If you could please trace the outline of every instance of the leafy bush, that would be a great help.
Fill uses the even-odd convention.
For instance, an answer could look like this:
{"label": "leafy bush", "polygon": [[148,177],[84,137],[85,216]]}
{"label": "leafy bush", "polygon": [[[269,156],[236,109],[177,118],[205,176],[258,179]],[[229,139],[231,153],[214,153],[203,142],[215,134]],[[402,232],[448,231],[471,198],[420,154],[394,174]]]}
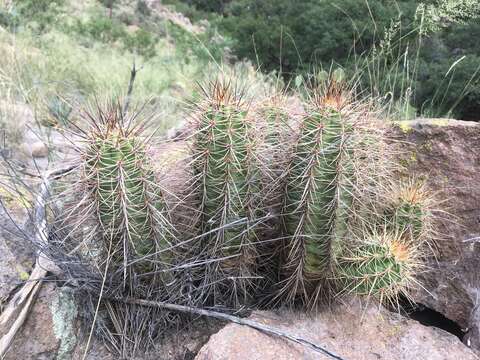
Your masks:
{"label": "leafy bush", "polygon": [[92,37],[90,38],[107,43],[114,42],[127,36],[126,30],[124,28],[120,23],[103,15],[98,14],[98,15],[90,18],[86,21],[84,21],[77,19],[74,27],[75,31],[84,36]]}
{"label": "leafy bush", "polygon": [[66,0],[21,0],[23,1],[16,0],[14,4],[22,23],[32,29],[38,32],[43,32],[45,31],[58,21],[58,17],[62,14],[62,10]]}

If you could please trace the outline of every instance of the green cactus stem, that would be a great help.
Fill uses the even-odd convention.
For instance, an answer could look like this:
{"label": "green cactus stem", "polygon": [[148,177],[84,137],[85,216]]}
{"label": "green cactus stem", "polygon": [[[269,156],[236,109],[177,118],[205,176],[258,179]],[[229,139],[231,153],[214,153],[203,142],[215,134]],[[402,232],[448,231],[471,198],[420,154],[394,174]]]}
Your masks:
{"label": "green cactus stem", "polygon": [[213,294],[214,303],[220,298],[219,294],[228,294],[228,303],[235,306],[249,298],[251,282],[255,277],[256,257],[256,236],[253,227],[258,210],[257,200],[259,193],[259,178],[255,151],[256,145],[252,124],[248,118],[248,110],[230,91],[229,86],[218,82],[213,84],[208,94],[209,98],[199,117],[198,130],[194,137],[193,156],[193,165],[196,188],[200,196],[200,215],[199,226],[201,233],[210,233],[203,238],[201,249],[202,254],[214,262],[207,266],[203,275],[203,281],[212,284],[207,291],[208,296]]}
{"label": "green cactus stem", "polygon": [[397,299],[401,295],[408,296],[408,291],[415,286],[416,282],[414,278],[422,269],[419,247],[405,240],[400,233],[379,233],[375,232],[356,246],[346,251],[340,262],[339,269],[339,279],[343,282],[345,291],[362,296],[373,297],[383,302],[398,305]]}
{"label": "green cactus stem", "polygon": [[[85,184],[90,195],[99,225],[104,251],[111,259],[112,268],[124,267],[125,275],[131,262],[136,262],[134,268],[136,272],[153,271],[153,261],[168,262],[166,249],[171,246],[168,238],[171,233],[165,214],[166,207],[160,189],[155,184],[155,177],[147,155],[148,145],[142,135],[141,127],[131,128],[124,123],[120,108],[112,108],[105,112],[100,112],[88,134],[86,149],[83,155]],[[151,255],[161,250],[161,258],[155,258]]]}
{"label": "green cactus stem", "polygon": [[318,291],[320,284],[329,277],[335,264],[335,258],[341,250],[341,241],[347,230],[348,213],[351,201],[351,194],[349,190],[353,169],[351,162],[351,150],[348,144],[353,128],[337,109],[329,105],[317,109],[305,117],[288,172],[284,213],[285,230],[288,237],[285,265],[286,277],[285,284],[281,291],[287,293],[287,300],[292,301],[299,296],[303,302],[310,302],[314,290]]}

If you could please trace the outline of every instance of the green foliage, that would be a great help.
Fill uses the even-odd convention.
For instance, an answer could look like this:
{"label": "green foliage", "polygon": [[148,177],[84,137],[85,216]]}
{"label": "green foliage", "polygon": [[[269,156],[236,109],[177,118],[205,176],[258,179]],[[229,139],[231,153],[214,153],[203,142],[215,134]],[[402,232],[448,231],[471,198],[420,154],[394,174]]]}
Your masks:
{"label": "green foliage", "polygon": [[10,30],[11,31],[15,31],[18,26],[20,23],[20,19],[18,14],[15,10],[15,9],[8,11],[10,10],[0,8],[0,26],[1,26]]}
{"label": "green foliage", "polygon": [[131,52],[142,56],[146,59],[150,59],[156,55],[156,48],[157,40],[153,33],[141,28],[132,33],[128,32],[123,24],[118,20],[114,18],[110,18],[101,13],[97,13],[85,21],[77,19],[72,31],[81,35],[89,38],[94,41],[100,41],[108,44],[119,42],[123,44],[123,48]]}
{"label": "green foliage", "polygon": [[124,41],[126,49],[132,52],[140,55],[147,59],[153,58],[156,54],[156,47],[157,41],[153,35],[153,34],[143,29],[140,29],[131,34],[127,36]]}
{"label": "green foliage", "polygon": [[138,0],[136,6],[135,10],[140,14],[143,16],[147,17],[151,15],[151,10],[144,0]]}
{"label": "green foliage", "polygon": [[233,1],[231,0],[186,0],[185,2],[188,4],[204,11],[211,12],[223,13],[227,5]]}
{"label": "green foliage", "polygon": [[86,21],[84,21],[77,19],[73,30],[79,34],[83,36],[87,36],[93,39],[98,40],[102,42],[108,43],[112,43],[120,39],[124,39],[127,35],[127,33],[123,26],[117,21],[99,13],[98,15],[90,18]]}
{"label": "green foliage", "polygon": [[268,71],[281,69],[288,73],[309,69],[311,64],[328,64],[333,60],[341,62],[348,58],[353,47],[358,54],[368,51],[374,44],[380,41],[392,20],[403,19],[415,12],[414,1],[399,1],[394,7],[390,1],[370,1],[366,3],[353,0],[343,1],[302,1],[294,3],[290,1],[263,1],[241,0],[232,2],[227,9],[227,15],[220,24],[229,34],[237,40],[235,51],[239,57],[246,57],[253,60],[258,59],[262,68]]}
{"label": "green foliage", "polygon": [[415,98],[416,106],[429,116],[436,117],[440,115],[453,116],[460,119],[471,120],[475,121],[479,119],[478,114],[480,110],[480,57],[478,52],[477,43],[472,43],[472,37],[480,36],[480,26],[477,20],[468,22],[470,23],[453,25],[439,34],[433,35],[424,45],[421,50],[421,55],[418,65],[418,75],[415,90]]}
{"label": "green foliage", "polygon": [[[196,9],[224,14],[213,22],[234,40],[233,51],[240,58],[248,58],[265,71],[279,71],[297,84],[298,72],[310,72],[319,67],[328,68],[333,62],[344,66],[350,76],[358,75],[364,91],[379,97],[389,93],[389,105],[393,118],[412,118],[420,114],[426,116],[452,116],[468,120],[478,120],[479,103],[478,84],[480,77],[478,51],[478,42],[473,44],[479,23],[480,9],[477,0],[430,0],[426,1],[408,0],[397,1],[383,0],[371,0],[367,2],[352,0],[317,1],[305,0],[293,2],[285,0],[275,1],[234,0],[221,8],[200,2],[193,2]],[[455,63],[454,71],[450,70]],[[456,64],[464,56],[464,60]]]}
{"label": "green foliage", "polygon": [[45,32],[57,22],[62,13],[65,0],[18,0],[14,2],[14,7],[18,13],[18,18],[23,25],[37,32]]}

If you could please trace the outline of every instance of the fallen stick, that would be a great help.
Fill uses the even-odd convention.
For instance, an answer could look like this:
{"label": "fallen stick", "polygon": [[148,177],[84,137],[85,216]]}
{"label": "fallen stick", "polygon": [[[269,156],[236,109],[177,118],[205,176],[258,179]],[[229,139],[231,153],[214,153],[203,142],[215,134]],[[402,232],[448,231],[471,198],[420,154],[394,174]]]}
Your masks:
{"label": "fallen stick", "polygon": [[[0,358],[4,357],[19,330],[27,318],[28,312],[35,299],[37,294],[41,288],[42,282],[49,271],[56,272],[57,269],[53,262],[47,258],[42,253],[38,253],[34,267],[28,279],[23,286],[13,297],[9,302],[0,316]],[[36,198],[34,214],[35,236],[35,242],[39,245],[46,245],[48,241],[48,237],[46,232],[47,226],[45,211],[46,201],[49,191],[50,181],[71,171],[74,167],[69,167],[47,172],[42,178],[42,182],[40,190]]]}
{"label": "fallen stick", "polygon": [[269,335],[283,338],[295,343],[300,344],[309,348],[316,352],[321,353],[333,359],[340,360],[345,360],[345,359],[314,343],[300,337],[278,329],[252,320],[246,319],[223,313],[200,308],[175,304],[170,303],[129,298],[112,298],[109,297],[105,299],[140,306],[161,308],[173,311],[187,313],[214,318],[253,328]]}

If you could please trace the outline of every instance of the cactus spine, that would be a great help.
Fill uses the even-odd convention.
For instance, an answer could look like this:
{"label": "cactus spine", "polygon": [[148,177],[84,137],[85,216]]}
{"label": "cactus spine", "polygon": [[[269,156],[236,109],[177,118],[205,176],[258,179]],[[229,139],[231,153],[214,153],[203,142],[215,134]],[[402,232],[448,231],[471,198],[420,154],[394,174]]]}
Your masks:
{"label": "cactus spine", "polygon": [[[147,149],[148,145],[142,137],[142,129],[138,127],[131,127],[126,124],[120,106],[112,106],[105,112],[99,111],[96,117],[90,116],[92,124],[87,140],[86,149],[83,155],[85,184],[96,212],[105,254],[110,257],[112,269],[123,268],[125,282],[130,272],[138,273],[151,271],[155,268],[153,260],[160,260],[150,256],[157,251],[163,251],[160,261],[167,262],[165,249],[170,246],[168,236],[171,231],[165,216],[165,204],[160,190],[155,184],[155,177],[148,160]],[[133,261],[137,262],[132,268],[129,264]]]}
{"label": "cactus spine", "polygon": [[305,302],[315,301],[317,291],[321,291],[321,283],[331,276],[337,254],[341,251],[341,241],[347,228],[348,214],[348,205],[351,195],[345,187],[344,178],[352,171],[348,141],[352,129],[339,109],[327,105],[317,108],[302,121],[301,132],[294,151],[287,181],[284,214],[285,231],[288,237],[285,267],[287,278],[281,291],[286,293],[288,302],[299,297]]}
{"label": "cactus spine", "polygon": [[248,111],[238,95],[232,92],[231,85],[219,81],[212,84],[210,89],[206,91],[208,100],[199,117],[199,127],[194,139],[193,164],[197,189],[200,195],[200,217],[199,226],[202,233],[207,233],[202,242],[200,252],[214,261],[205,267],[205,272],[201,275],[203,282],[214,285],[206,285],[206,297],[213,296],[213,303],[221,299],[220,294],[227,294],[227,303],[237,305],[248,300],[255,271],[257,254],[256,255],[254,222],[257,215],[258,179],[255,151],[256,144],[251,122],[248,118]]}

